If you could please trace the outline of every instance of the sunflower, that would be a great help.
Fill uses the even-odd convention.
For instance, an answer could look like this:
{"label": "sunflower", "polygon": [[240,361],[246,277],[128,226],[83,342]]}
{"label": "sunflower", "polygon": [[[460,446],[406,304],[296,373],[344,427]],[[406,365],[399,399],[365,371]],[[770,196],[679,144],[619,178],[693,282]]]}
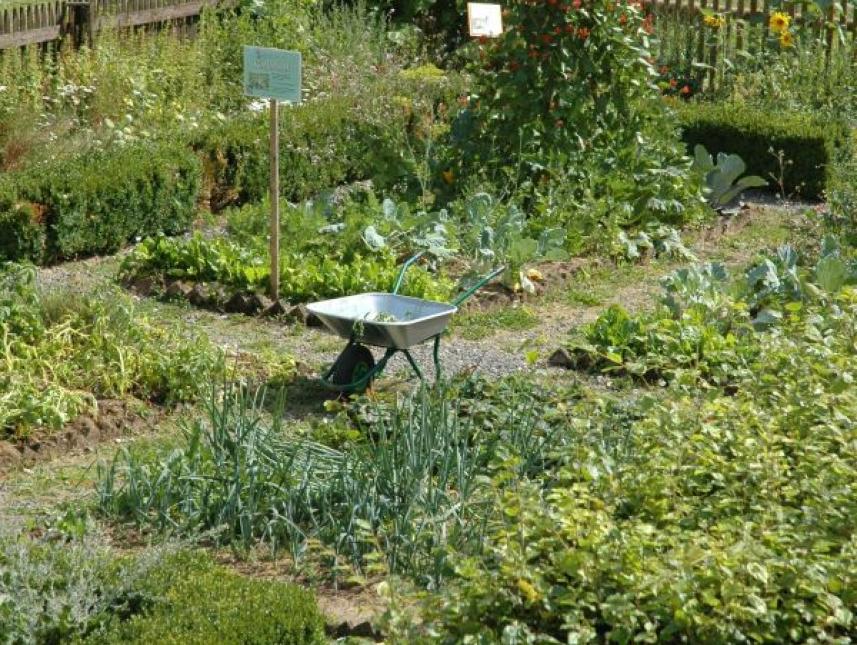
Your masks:
{"label": "sunflower", "polygon": [[719,15],[706,15],[704,18],[704,24],[709,27],[716,30],[721,28],[725,26],[726,22],[725,16]]}
{"label": "sunflower", "polygon": [[786,14],[782,12],[775,12],[771,14],[769,21],[769,27],[774,33],[781,34],[787,31],[790,25],[791,18]]}
{"label": "sunflower", "polygon": [[792,47],[794,43],[794,39],[792,33],[788,31],[783,31],[780,35],[779,39],[779,43],[781,47],[786,48]]}

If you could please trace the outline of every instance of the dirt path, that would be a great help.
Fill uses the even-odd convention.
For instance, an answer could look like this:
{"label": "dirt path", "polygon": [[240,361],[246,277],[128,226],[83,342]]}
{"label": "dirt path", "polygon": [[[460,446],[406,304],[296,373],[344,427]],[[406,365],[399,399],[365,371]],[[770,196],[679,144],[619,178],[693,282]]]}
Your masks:
{"label": "dirt path", "polygon": [[[441,342],[441,362],[446,372],[479,371],[492,377],[532,368],[524,354],[534,350],[541,357],[534,367],[544,367],[544,359],[573,329],[592,321],[609,304],[620,304],[630,311],[641,311],[654,306],[660,278],[688,262],[655,260],[641,265],[605,266],[576,274],[561,288],[553,288],[547,296],[525,304],[538,321],[531,328],[517,331],[500,328],[486,328],[484,335],[474,339],[472,329],[467,339],[455,330]],[[222,314],[144,298],[139,305],[141,310],[162,321],[182,321],[205,333],[230,354],[247,353],[273,358],[291,356],[312,371],[332,362],[344,345],[343,341],[318,329],[237,314]],[[785,241],[793,229],[800,224],[807,205],[770,206],[758,203],[730,220],[721,220],[684,235],[689,247],[701,261],[720,261],[731,267],[745,264],[758,250]],[[115,287],[114,276],[121,258],[115,256],[85,260],[40,270],[39,279],[44,288],[78,292]],[[410,371],[403,356],[390,361],[386,374],[395,377],[405,377]],[[431,348],[430,343],[413,351],[418,362],[432,375]]]}

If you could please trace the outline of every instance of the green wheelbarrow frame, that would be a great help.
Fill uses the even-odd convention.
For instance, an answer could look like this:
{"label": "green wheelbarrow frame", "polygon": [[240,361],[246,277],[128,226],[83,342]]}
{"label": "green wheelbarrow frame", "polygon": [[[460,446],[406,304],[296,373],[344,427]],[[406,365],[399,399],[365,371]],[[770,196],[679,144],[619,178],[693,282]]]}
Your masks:
{"label": "green wheelbarrow frame", "polygon": [[[351,360],[358,353],[368,354],[368,359],[375,361],[367,347],[371,343],[361,343],[353,332],[346,346],[331,366],[320,377],[321,383],[328,389],[346,394],[364,391],[383,371],[390,359],[399,353],[404,354],[411,368],[421,381],[426,381],[423,373],[411,352],[409,347],[387,347],[383,356],[373,364],[365,363],[365,370],[354,370],[359,376],[350,382],[344,384],[335,382],[334,377],[343,362]],[[450,305],[457,307],[468,299],[481,288],[504,271],[506,267],[499,267],[479,279],[451,302]],[[441,332],[417,344],[433,341],[433,360],[436,379],[440,379],[442,374],[439,352],[441,336],[446,331],[445,327]],[[408,259],[401,267],[390,294],[397,295],[403,284],[406,272],[413,264],[423,256],[425,252],[421,252]]]}

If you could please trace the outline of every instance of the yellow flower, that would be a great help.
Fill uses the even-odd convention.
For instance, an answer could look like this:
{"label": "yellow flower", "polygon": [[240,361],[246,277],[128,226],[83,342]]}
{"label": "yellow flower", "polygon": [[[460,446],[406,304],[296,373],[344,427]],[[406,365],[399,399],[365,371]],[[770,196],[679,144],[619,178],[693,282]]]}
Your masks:
{"label": "yellow flower", "polygon": [[782,12],[775,12],[770,16],[769,23],[769,27],[774,33],[781,34],[787,31],[790,25],[791,18],[786,14]]}
{"label": "yellow flower", "polygon": [[726,22],[725,16],[721,15],[706,15],[704,18],[704,24],[709,27],[713,29],[719,29],[725,26]]}
{"label": "yellow flower", "polygon": [[442,177],[446,183],[451,185],[453,183],[454,179],[454,174],[452,170],[446,170],[441,173]]}
{"label": "yellow flower", "polygon": [[527,600],[532,603],[536,602],[540,597],[540,595],[533,585],[528,581],[524,579],[518,579],[517,583],[518,589]]}
{"label": "yellow flower", "polygon": [[794,39],[792,33],[788,31],[785,31],[781,33],[779,40],[780,46],[784,48],[788,48],[792,47],[794,43]]}
{"label": "yellow flower", "polygon": [[534,281],[540,282],[544,281],[543,275],[538,269],[532,268],[527,270],[526,275],[527,278]]}

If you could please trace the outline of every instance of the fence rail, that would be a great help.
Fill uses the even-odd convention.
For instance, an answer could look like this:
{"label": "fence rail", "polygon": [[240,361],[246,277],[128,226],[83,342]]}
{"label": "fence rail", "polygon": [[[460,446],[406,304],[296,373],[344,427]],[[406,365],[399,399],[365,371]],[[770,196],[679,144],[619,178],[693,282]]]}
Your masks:
{"label": "fence rail", "polygon": [[93,38],[94,33],[106,28],[145,26],[195,17],[206,7],[219,5],[221,0],[44,0],[40,2],[0,7],[0,50],[71,38],[77,43]]}

